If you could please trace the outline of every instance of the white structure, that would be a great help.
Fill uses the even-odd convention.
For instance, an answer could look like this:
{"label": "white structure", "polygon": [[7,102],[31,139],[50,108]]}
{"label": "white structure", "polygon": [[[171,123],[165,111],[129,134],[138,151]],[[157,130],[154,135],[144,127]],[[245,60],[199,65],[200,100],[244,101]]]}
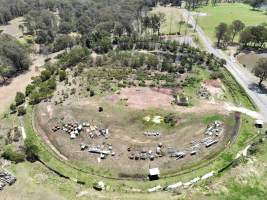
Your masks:
{"label": "white structure", "polygon": [[204,180],[209,178],[213,176],[214,176],[215,172],[213,171],[210,172],[206,174],[201,177],[201,180]]}
{"label": "white structure", "polygon": [[155,192],[161,189],[161,186],[159,184],[158,186],[148,189],[148,192]]}
{"label": "white structure", "polygon": [[261,120],[256,120],[255,122],[255,126],[258,128],[263,128],[264,122]]}
{"label": "white structure", "polygon": [[149,179],[151,180],[155,180],[159,179],[160,173],[159,168],[153,168],[149,169]]}

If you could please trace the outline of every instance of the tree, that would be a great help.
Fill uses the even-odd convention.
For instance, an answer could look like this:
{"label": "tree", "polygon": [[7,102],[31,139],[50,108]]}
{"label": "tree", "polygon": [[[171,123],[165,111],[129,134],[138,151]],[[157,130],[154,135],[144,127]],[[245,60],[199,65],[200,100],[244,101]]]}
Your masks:
{"label": "tree", "polygon": [[236,35],[237,34],[241,32],[245,27],[245,25],[242,21],[238,20],[234,20],[230,26],[229,28],[232,34],[232,44]]}
{"label": "tree", "polygon": [[73,28],[71,23],[69,22],[64,21],[60,23],[59,26],[59,33],[66,34],[70,33],[72,31],[72,27]]}
{"label": "tree", "polygon": [[262,88],[262,82],[267,79],[267,58],[263,58],[259,60],[255,68],[253,69],[255,76],[259,77],[259,79],[260,79],[258,84],[260,88],[261,86]]}
{"label": "tree", "polygon": [[16,105],[17,106],[18,106],[24,103],[25,101],[25,95],[21,92],[17,92],[16,95],[15,99]]}
{"label": "tree", "polygon": [[253,37],[253,33],[251,31],[251,27],[248,27],[246,28],[240,33],[239,42],[241,44],[245,47],[247,47],[250,42],[251,42]]}
{"label": "tree", "polygon": [[160,30],[161,24],[165,21],[165,17],[164,13],[158,12],[160,13],[154,14],[153,13],[150,19],[151,21],[151,26],[153,30],[154,34],[157,30],[159,36],[160,34]]}
{"label": "tree", "polygon": [[0,36],[0,66],[4,68],[4,73],[11,75],[15,75],[13,73],[17,71],[21,71],[28,70],[30,64],[29,53],[25,46],[21,45],[16,39],[9,35],[5,34],[1,35]]}
{"label": "tree", "polygon": [[151,20],[149,16],[145,16],[143,19],[142,23],[144,27],[144,28],[146,31],[146,33],[148,29],[151,28]]}
{"label": "tree", "polygon": [[239,42],[245,47],[250,45],[251,46],[259,48],[262,48],[267,41],[267,29],[264,25],[260,25],[258,26],[251,26],[247,27],[241,32]]}
{"label": "tree", "polygon": [[55,40],[53,44],[54,48],[53,46],[53,52],[57,52],[68,48],[72,48],[73,47],[75,42],[74,41],[73,37],[72,37],[68,35],[60,35],[62,36],[58,36]]}
{"label": "tree", "polygon": [[39,150],[38,148],[31,139],[26,138],[24,142],[25,149],[26,159],[32,162],[36,161],[36,159],[37,161],[39,157],[38,154]]}
{"label": "tree", "polygon": [[264,2],[264,0],[246,0],[245,3],[249,4],[252,8],[253,6],[253,9],[255,9],[261,6]]}
{"label": "tree", "polygon": [[18,116],[22,116],[26,114],[26,108],[25,110],[24,106],[20,106],[20,108],[19,106],[17,110],[18,112]]}
{"label": "tree", "polygon": [[228,27],[226,23],[220,23],[216,28],[217,45],[219,48],[220,46],[221,41],[226,34],[228,30]]}

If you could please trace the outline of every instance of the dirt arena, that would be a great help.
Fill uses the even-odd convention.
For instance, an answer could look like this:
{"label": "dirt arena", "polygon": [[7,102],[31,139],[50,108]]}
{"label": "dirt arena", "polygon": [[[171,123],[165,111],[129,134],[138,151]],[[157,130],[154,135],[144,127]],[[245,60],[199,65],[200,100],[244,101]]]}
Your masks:
{"label": "dirt arena", "polygon": [[[172,96],[169,91],[158,91],[147,88],[140,90],[135,88],[133,89],[122,90],[119,94],[114,94],[113,96],[97,97],[68,102],[62,105],[55,105],[51,103],[43,103],[38,106],[35,111],[35,127],[38,131],[62,156],[67,158],[69,162],[75,163],[81,167],[101,173],[102,175],[116,177],[146,177],[149,168],[154,167],[159,167],[162,174],[176,173],[184,167],[200,161],[204,159],[208,159],[213,155],[217,153],[229,142],[232,132],[234,124],[227,124],[228,121],[234,121],[234,115],[220,115],[223,122],[224,131],[217,144],[209,148],[201,147],[198,151],[197,155],[193,156],[188,155],[181,159],[177,160],[166,155],[152,160],[140,160],[130,159],[131,152],[155,150],[159,143],[162,143],[164,151],[172,147],[179,150],[188,151],[192,145],[191,141],[199,141],[206,137],[204,134],[207,126],[203,121],[205,115],[192,113],[180,113],[176,111],[177,106],[171,104],[172,100]],[[83,132],[75,139],[71,140],[69,135],[61,130],[54,132],[52,130],[55,126],[71,122],[76,122],[78,123],[87,122],[96,126],[110,130],[110,135],[106,138],[104,137],[90,138],[88,134]],[[99,154],[90,153],[87,151],[81,151],[79,145],[83,143],[96,146],[111,144],[115,155],[109,156],[105,159],[99,159]],[[177,123],[174,127],[170,127],[164,124],[148,124],[143,121],[146,116],[164,116],[172,111],[178,115]],[[156,131],[160,132],[160,136],[156,137],[150,137],[143,134],[147,131]],[[211,109],[206,116],[215,115],[219,114]],[[103,107],[104,111],[99,113],[98,107]],[[121,99],[127,99],[126,103],[121,103]]]}

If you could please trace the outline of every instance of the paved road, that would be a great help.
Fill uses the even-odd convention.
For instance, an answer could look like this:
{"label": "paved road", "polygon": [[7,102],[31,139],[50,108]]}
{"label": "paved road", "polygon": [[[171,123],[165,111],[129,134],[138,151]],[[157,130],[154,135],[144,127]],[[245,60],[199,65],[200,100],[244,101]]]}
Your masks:
{"label": "paved road", "polygon": [[204,45],[205,45],[207,51],[214,54],[217,57],[225,59],[227,63],[225,66],[228,71],[234,76],[237,81],[245,90],[254,102],[258,108],[262,116],[262,121],[263,119],[266,123],[267,121],[267,94],[262,93],[257,87],[257,81],[258,81],[257,77],[256,77],[241,66],[237,64],[235,58],[231,57],[231,58],[223,53],[222,51],[214,47],[212,41],[207,37],[202,29],[198,26],[197,27],[195,21],[193,17],[189,12],[185,10],[184,13],[184,17],[185,19],[189,19],[189,23],[194,27],[196,26],[196,29],[197,32],[199,36],[202,40]]}

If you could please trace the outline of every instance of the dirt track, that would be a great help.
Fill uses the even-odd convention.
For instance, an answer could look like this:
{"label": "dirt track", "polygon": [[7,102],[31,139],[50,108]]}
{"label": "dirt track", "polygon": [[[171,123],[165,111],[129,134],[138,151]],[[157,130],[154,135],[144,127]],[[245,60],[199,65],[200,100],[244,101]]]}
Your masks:
{"label": "dirt track", "polygon": [[[44,65],[46,57],[46,56],[39,54],[34,54],[31,56],[33,61],[31,66],[29,70],[23,74],[20,75],[14,78],[10,84],[5,86],[1,86],[0,89],[0,103],[1,101],[0,108],[0,113],[2,113],[6,111],[11,103],[13,102],[17,92],[19,91],[24,92],[26,87],[30,82],[31,84],[31,78],[36,76],[39,75],[41,70],[36,70],[36,67],[40,68],[40,67]],[[61,53],[59,52],[57,53],[51,54],[47,57],[54,58],[57,54]]]}
{"label": "dirt track", "polygon": [[[24,92],[25,89],[27,85],[31,82],[31,78],[40,74],[40,70],[36,70],[36,67],[40,68],[40,67],[44,65],[45,63],[46,56],[39,54],[33,54],[31,55],[32,63],[30,69],[23,74],[20,75],[14,78],[10,84],[5,86],[1,86],[0,89],[0,114],[6,111],[11,103],[14,101],[15,96],[18,91]],[[8,34],[18,39],[20,37],[23,35],[20,29],[19,30],[19,25],[23,23],[23,17],[18,17],[18,18],[11,20],[8,25],[2,26],[0,26],[0,30],[3,30],[3,33]],[[61,52],[57,52],[59,53],[50,54],[48,57],[53,58]],[[54,61],[53,59],[51,60]]]}
{"label": "dirt track", "polygon": [[17,39],[23,35],[20,29],[19,30],[19,25],[23,23],[23,17],[19,17],[17,18],[16,18],[10,21],[8,25],[4,25],[0,26],[0,30],[3,30],[3,33],[11,35],[16,38],[17,38]]}

